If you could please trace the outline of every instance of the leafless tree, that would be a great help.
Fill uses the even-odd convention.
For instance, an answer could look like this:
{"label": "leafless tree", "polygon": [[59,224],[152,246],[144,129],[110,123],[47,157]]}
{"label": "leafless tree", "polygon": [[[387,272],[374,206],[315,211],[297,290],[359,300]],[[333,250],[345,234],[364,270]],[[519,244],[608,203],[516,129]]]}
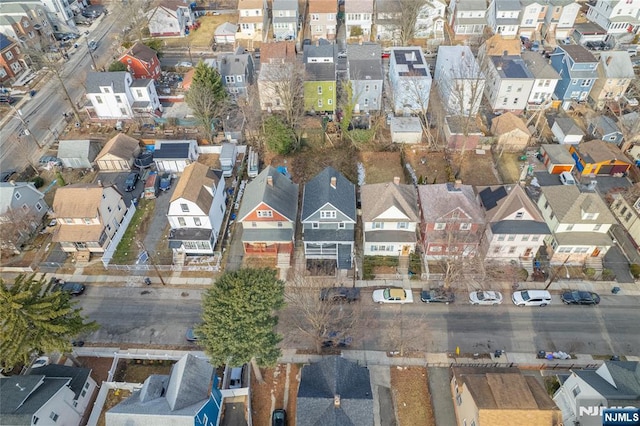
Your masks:
{"label": "leafless tree", "polygon": [[0,243],[4,249],[19,249],[21,245],[28,241],[38,226],[39,222],[35,214],[31,210],[15,209],[8,209],[0,219]]}
{"label": "leafless tree", "polygon": [[272,63],[262,65],[258,84],[260,88],[260,102],[263,110],[266,109],[272,112],[281,114],[286,125],[294,131],[299,142],[301,133],[300,124],[305,112],[304,103],[304,69],[293,63]]}
{"label": "leafless tree", "polygon": [[394,17],[391,20],[391,27],[395,29],[399,37],[398,41],[402,46],[406,46],[410,45],[414,37],[416,24],[418,16],[422,8],[427,4],[427,0],[399,0],[391,2],[388,4],[390,15]]}
{"label": "leafless tree", "polygon": [[[389,351],[392,356],[397,356],[402,357],[406,356],[408,352],[424,349],[419,347],[428,339],[422,328],[413,326],[416,322],[423,322],[423,318],[416,321],[416,317],[405,318],[404,309],[404,305],[401,304],[400,311],[395,314],[392,322],[397,327],[393,332],[385,333],[383,340],[383,345],[387,346]],[[424,317],[425,315],[420,315]]]}
{"label": "leafless tree", "polygon": [[238,107],[245,120],[244,134],[249,143],[257,148],[262,149],[262,146],[259,145],[261,141],[259,137],[262,121],[262,111],[260,107],[260,96],[257,83],[247,87],[247,98],[243,101],[238,103]]}
{"label": "leafless tree", "polygon": [[[624,117],[624,109],[622,103],[622,98],[618,102],[616,115],[618,127],[623,135],[623,142],[620,148],[624,151],[627,151],[634,143],[634,139],[637,142],[638,135],[640,134],[640,120],[632,120]],[[640,97],[640,81],[637,79],[632,79],[626,95],[629,98],[636,98]]]}
{"label": "leafless tree", "polygon": [[118,12],[123,19],[127,23],[128,30],[123,30],[123,38],[127,41],[141,41],[149,35],[148,24],[149,17],[148,13],[152,4],[149,0],[126,0],[128,1],[118,2],[120,10]]}
{"label": "leafless tree", "polygon": [[429,147],[433,149],[436,148],[436,140],[432,135],[430,129],[431,127],[429,110],[430,88],[425,85],[427,85],[425,77],[426,76],[416,70],[413,75],[405,76],[406,82],[404,87],[405,91],[405,99],[412,104],[412,108],[420,120],[421,126]]}

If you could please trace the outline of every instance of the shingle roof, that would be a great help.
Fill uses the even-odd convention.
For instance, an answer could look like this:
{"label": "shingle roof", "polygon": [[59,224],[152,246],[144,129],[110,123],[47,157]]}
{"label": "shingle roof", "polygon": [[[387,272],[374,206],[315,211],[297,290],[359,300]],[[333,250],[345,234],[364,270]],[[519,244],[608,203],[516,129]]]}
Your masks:
{"label": "shingle roof", "polygon": [[[297,218],[298,196],[298,184],[293,183],[290,179],[281,173],[274,167],[268,166],[255,178],[246,186],[239,214],[239,221],[241,221],[261,203],[264,202],[276,211],[295,223]],[[271,177],[272,185],[269,184],[269,177]]]}
{"label": "shingle roof", "polygon": [[608,399],[625,400],[640,400],[640,363],[637,361],[606,361],[596,370],[572,370],[572,372],[586,382],[604,397]]}
{"label": "shingle roof", "polygon": [[551,161],[555,164],[574,164],[575,162],[572,157],[567,148],[567,146],[558,144],[542,144],[541,146],[544,151],[549,157]]}
{"label": "shingle roof", "polygon": [[266,43],[261,45],[260,50],[261,55],[260,60],[261,64],[263,64],[276,61],[276,60],[295,61],[296,53],[295,42],[291,41],[278,41],[280,42]]}
{"label": "shingle roof", "polygon": [[309,7],[309,13],[334,13],[334,14],[338,12],[338,6],[336,1],[332,0],[309,0],[308,9]]}
{"label": "shingle roof", "polygon": [[633,64],[629,55],[626,51],[611,51],[607,52],[601,52],[600,57],[600,63],[604,70],[605,78],[635,78]]}
{"label": "shingle roof", "polygon": [[611,143],[605,142],[601,140],[593,140],[581,143],[577,148],[581,158],[592,164],[595,163],[607,162],[613,160],[615,160],[631,164],[631,162],[625,154],[618,147]]}
{"label": "shingle roof", "polygon": [[125,53],[136,58],[140,60],[148,63],[152,62],[153,59],[157,57],[157,55],[155,51],[149,47],[140,42],[137,42]]}
{"label": "shingle roof", "polygon": [[129,73],[125,71],[119,72],[91,72],[87,74],[85,84],[87,93],[101,93],[100,87],[113,87],[113,93],[125,93],[125,78]]}
{"label": "shingle roof", "polygon": [[75,400],[79,397],[92,370],[87,368],[74,367],[56,364],[50,364],[30,371],[30,375],[40,376],[43,375],[49,378],[66,378],[70,379],[69,388],[75,393]]}
{"label": "shingle roof", "polygon": [[521,56],[532,75],[537,79],[544,79],[559,80],[560,76],[556,70],[550,65],[549,61],[539,54],[540,53],[529,51],[523,51]]}
{"label": "shingle roof", "polygon": [[510,112],[505,113],[492,119],[491,124],[491,131],[496,135],[500,135],[511,132],[512,130],[517,129],[529,136],[531,136],[531,132],[530,132],[521,118]]}
{"label": "shingle roof", "polygon": [[229,54],[221,55],[219,61],[219,68],[221,76],[236,75],[244,75],[248,73],[248,69],[250,61],[252,61],[252,56],[247,53],[243,53],[239,54],[235,53],[233,54]]}
{"label": "shingle roof", "polygon": [[68,158],[82,158],[91,161],[95,160],[96,148],[97,142],[93,142],[90,140],[60,140],[57,153],[57,157],[61,159]]}
{"label": "shingle roof", "polygon": [[476,199],[472,185],[460,185],[457,189],[453,183],[445,183],[447,184],[425,185],[418,185],[418,192],[422,213],[422,217],[425,222],[434,222],[459,209],[469,216],[471,221],[478,223],[484,223],[484,213],[482,208]]}
{"label": "shingle roof", "polygon": [[120,133],[107,142],[96,158],[98,160],[102,157],[108,154],[124,160],[130,160],[139,147],[139,141],[123,133]]}
{"label": "shingle roof", "polygon": [[215,30],[214,35],[222,35],[231,34],[235,35],[237,31],[237,24],[236,24],[229,22],[224,22],[224,23],[218,26]]}
{"label": "shingle roof", "polygon": [[[555,186],[546,186],[541,188],[542,193],[545,197],[555,215],[560,223],[569,223],[616,224],[615,219],[604,202],[597,193],[589,192],[580,192],[577,186],[557,185]],[[593,220],[582,220],[582,210],[586,213],[599,213],[597,219]]]}
{"label": "shingle roof", "polygon": [[594,127],[595,125],[595,130],[600,137],[614,133],[621,132],[616,122],[611,118],[607,116],[603,115],[599,115],[595,118]]}
{"label": "shingle roof", "polygon": [[554,124],[557,123],[559,127],[563,132],[565,136],[570,135],[577,135],[584,136],[584,133],[577,124],[573,118],[567,117],[557,117],[553,122]]}
{"label": "shingle roof", "polygon": [[[355,222],[356,220],[356,208],[355,185],[348,180],[339,172],[329,166],[322,171],[312,179],[304,186],[303,193],[303,199],[301,217],[301,221],[304,221],[316,212],[323,206],[328,203],[344,214]],[[331,184],[331,178],[336,178],[336,184],[334,188]]]}
{"label": "shingle roof", "polygon": [[[312,45],[304,45],[304,61],[307,81],[336,81],[336,69],[335,58],[337,57],[336,46],[335,44],[319,44],[318,46]],[[309,58],[328,58],[326,57],[332,58],[332,62],[309,62]]]}
{"label": "shingle roof", "polygon": [[592,62],[594,63],[598,62],[594,55],[588,50],[581,45],[573,44],[567,45],[559,45],[558,48],[565,51],[568,56],[572,58],[575,63],[588,63]]}
{"label": "shingle roof", "polygon": [[364,43],[360,45],[351,44],[347,45],[347,53],[349,68],[349,75],[351,80],[383,80],[381,56],[381,45],[374,43]]}
{"label": "shingle roof", "polygon": [[207,215],[213,202],[213,192],[217,187],[222,177],[222,172],[213,170],[204,164],[195,162],[187,166],[184,170],[176,186],[170,201],[173,202],[181,198],[193,202]]}
{"label": "shingle roof", "polygon": [[97,184],[85,184],[79,183],[65,186],[57,189],[55,193],[53,204],[53,209],[57,217],[66,218],[92,218],[97,216],[102,199],[103,192],[109,189],[113,190],[113,188],[107,187],[103,187]]}
{"label": "shingle roof", "polygon": [[504,221],[505,218],[522,209],[523,209],[536,221],[544,224],[544,220],[542,216],[535,205],[527,195],[523,188],[518,185],[512,185],[508,186],[498,186],[476,187],[481,203],[485,210],[485,218],[487,222],[495,222]]}
{"label": "shingle roof", "polygon": [[0,34],[0,51],[1,51],[11,46],[16,43],[14,40],[7,36],[1,33]]}
{"label": "shingle roof", "polygon": [[378,184],[365,184],[361,188],[362,217],[364,222],[371,222],[391,207],[395,207],[403,213],[407,217],[409,221],[419,222],[419,218],[416,188],[412,185],[389,183],[380,183]]}
{"label": "shingle roof", "polygon": [[32,416],[48,401],[68,383],[70,379],[51,378],[47,378],[43,375],[37,375],[19,375],[7,377],[0,377],[0,417],[2,424],[13,425],[31,425]]}

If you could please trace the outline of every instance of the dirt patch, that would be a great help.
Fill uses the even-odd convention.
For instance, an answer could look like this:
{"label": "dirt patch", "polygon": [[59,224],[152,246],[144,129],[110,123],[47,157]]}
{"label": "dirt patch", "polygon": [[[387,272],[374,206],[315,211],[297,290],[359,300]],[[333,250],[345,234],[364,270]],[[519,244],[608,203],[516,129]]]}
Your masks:
{"label": "dirt patch", "polygon": [[494,165],[492,156],[490,152],[483,154],[478,154],[474,151],[468,151],[464,153],[455,153],[451,155],[451,163],[454,173],[457,178],[462,180],[463,184],[471,184],[480,186],[493,185],[497,185],[501,183]]}
{"label": "dirt patch", "polygon": [[439,184],[448,182],[452,180],[452,176],[450,176],[450,169],[447,165],[447,161],[444,152],[431,152],[425,147],[416,146],[404,150],[405,161],[411,165],[415,172],[417,179],[424,184]]}
{"label": "dirt patch", "polygon": [[111,367],[113,362],[113,358],[93,357],[77,357],[78,361],[82,364],[82,367],[91,369],[91,375],[94,379],[98,385],[107,380],[108,376],[108,372]]}
{"label": "dirt patch", "polygon": [[502,156],[498,157],[496,162],[496,166],[499,173],[504,183],[516,183],[520,179],[521,169],[523,162],[518,159],[523,155],[520,153],[503,153]]}
{"label": "dirt patch", "polygon": [[397,420],[399,426],[427,426],[436,425],[431,402],[431,398],[427,383],[428,383],[427,372],[425,367],[391,367],[391,385],[394,398],[394,404],[396,408]]}
{"label": "dirt patch", "polygon": [[400,157],[400,152],[362,152],[360,157],[365,169],[365,182],[369,184],[393,182],[394,177],[400,177],[401,183],[405,183],[405,176]]}
{"label": "dirt patch", "polygon": [[[216,16],[210,15],[199,17],[197,20],[200,25],[198,29],[191,31],[187,37],[175,38],[168,38],[164,40],[164,44],[166,47],[205,48],[211,48],[213,40],[213,35],[218,26],[226,22],[237,23],[238,14],[225,14]],[[195,62],[197,62],[197,58],[193,58]]]}
{"label": "dirt patch", "polygon": [[221,165],[219,159],[219,154],[201,154],[198,158],[198,163],[201,163],[215,169],[220,169]]}
{"label": "dirt patch", "polygon": [[118,363],[114,377],[114,381],[119,382],[142,383],[150,376],[155,374],[162,375],[168,375],[171,370],[171,366],[176,362],[171,360],[150,360],[128,359],[121,359]]}
{"label": "dirt patch", "polygon": [[290,364],[289,383],[288,402],[286,407],[284,407],[284,402],[286,375],[286,364],[279,364],[274,368],[269,368],[261,369],[264,381],[261,385],[256,379],[254,374],[252,374],[251,393],[251,405],[252,409],[253,423],[257,425],[265,425],[270,424],[272,410],[278,408],[285,408],[288,419],[288,424],[295,425],[296,407],[297,396],[299,381],[300,365],[296,364]]}
{"label": "dirt patch", "polygon": [[127,390],[117,389],[111,389],[108,393],[100,416],[97,423],[97,426],[105,426],[106,424],[105,413],[110,409],[129,397],[131,396],[131,392]]}

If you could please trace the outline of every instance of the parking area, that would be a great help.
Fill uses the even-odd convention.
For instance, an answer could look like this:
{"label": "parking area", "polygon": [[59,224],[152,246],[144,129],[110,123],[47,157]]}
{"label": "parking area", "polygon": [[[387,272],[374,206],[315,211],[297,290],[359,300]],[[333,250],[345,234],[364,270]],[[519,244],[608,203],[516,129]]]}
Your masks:
{"label": "parking area", "polygon": [[125,182],[131,171],[127,171],[125,172],[119,172],[99,173],[96,178],[96,183],[100,182],[104,186],[115,185],[120,192],[122,193],[125,204],[129,208],[134,197],[139,199],[144,189],[144,183],[139,179],[133,191],[129,192],[125,191]]}

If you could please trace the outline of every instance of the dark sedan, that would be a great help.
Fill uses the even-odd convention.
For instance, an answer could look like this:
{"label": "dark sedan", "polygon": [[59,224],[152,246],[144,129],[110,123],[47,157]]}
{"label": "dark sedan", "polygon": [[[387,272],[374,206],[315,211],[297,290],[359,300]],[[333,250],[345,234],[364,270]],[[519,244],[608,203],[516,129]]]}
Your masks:
{"label": "dark sedan", "polygon": [[600,297],[597,293],[582,291],[569,291],[562,294],[562,302],[568,305],[572,304],[577,305],[596,305],[600,303]]}
{"label": "dark sedan", "polygon": [[324,301],[337,302],[346,302],[350,303],[359,300],[360,294],[360,288],[334,287],[330,288],[322,288],[320,296],[320,300]]}
{"label": "dark sedan", "polygon": [[64,292],[68,293],[73,296],[78,296],[84,293],[85,289],[85,285],[78,283],[68,282],[59,279],[55,279],[55,290]]}
{"label": "dark sedan", "polygon": [[421,301],[425,303],[444,303],[446,304],[453,303],[455,299],[454,293],[439,289],[432,289],[430,290],[422,290],[421,295]]}

